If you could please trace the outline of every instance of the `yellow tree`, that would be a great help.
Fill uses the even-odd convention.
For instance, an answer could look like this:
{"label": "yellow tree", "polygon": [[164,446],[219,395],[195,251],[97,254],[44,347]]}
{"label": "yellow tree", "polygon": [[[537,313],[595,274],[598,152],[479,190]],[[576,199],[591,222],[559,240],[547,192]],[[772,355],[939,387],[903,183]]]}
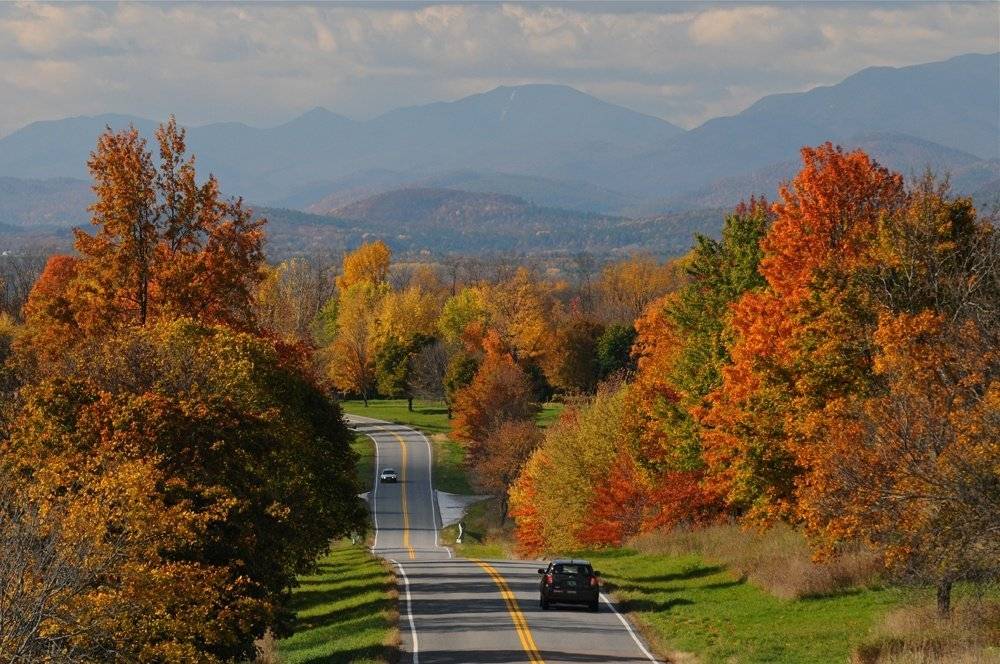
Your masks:
{"label": "yellow tree", "polygon": [[358,394],[364,401],[366,406],[375,384],[375,361],[378,349],[376,344],[378,324],[378,313],[381,303],[389,293],[387,284],[361,280],[341,292],[339,301],[336,336],[328,349],[329,361],[329,374],[336,387],[344,391]]}
{"label": "yellow tree", "polygon": [[375,284],[383,283],[387,280],[391,259],[391,251],[387,244],[380,240],[370,243],[362,244],[359,248],[344,256],[342,273],[337,279],[337,286],[341,291],[345,291],[355,284],[365,281]]}
{"label": "yellow tree", "polygon": [[628,259],[610,264],[602,270],[596,285],[598,296],[600,317],[609,322],[633,323],[652,301],[677,288],[683,281],[683,271],[674,263],[659,263],[651,255],[639,254]]}

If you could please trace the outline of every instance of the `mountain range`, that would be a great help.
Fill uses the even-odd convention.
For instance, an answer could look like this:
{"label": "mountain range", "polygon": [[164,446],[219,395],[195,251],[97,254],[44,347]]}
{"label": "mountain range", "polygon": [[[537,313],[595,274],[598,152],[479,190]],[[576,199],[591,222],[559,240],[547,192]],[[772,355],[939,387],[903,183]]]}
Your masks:
{"label": "mountain range", "polygon": [[[242,195],[253,204],[287,208],[375,225],[377,211],[389,209],[403,223],[434,199],[458,206],[459,199],[440,191],[461,191],[492,195],[465,200],[461,209],[477,203],[495,216],[471,215],[498,232],[513,223],[504,206],[516,198],[533,210],[545,210],[546,224],[559,229],[564,213],[575,215],[577,227],[605,223],[597,220],[724,208],[753,193],[773,196],[777,185],[797,171],[799,147],[831,140],[848,148],[861,147],[885,165],[911,176],[928,168],[951,174],[955,190],[989,200],[1000,192],[1000,53],[963,55],[944,61],[898,68],[876,67],[863,70],[839,83],[802,92],[767,96],[736,115],[714,119],[687,131],[665,121],[606,102],[566,86],[542,84],[502,87],[454,101],[398,109],[367,121],[356,121],[320,107],[277,127],[257,128],[236,122],[189,127],[187,140],[202,173],[215,172],[227,193]],[[86,158],[105,125],[117,129],[131,124],[150,137],[156,122],[121,114],[36,122],[0,139],[0,223],[19,227],[78,224],[87,217]],[[527,233],[538,216],[518,204],[517,230]]]}

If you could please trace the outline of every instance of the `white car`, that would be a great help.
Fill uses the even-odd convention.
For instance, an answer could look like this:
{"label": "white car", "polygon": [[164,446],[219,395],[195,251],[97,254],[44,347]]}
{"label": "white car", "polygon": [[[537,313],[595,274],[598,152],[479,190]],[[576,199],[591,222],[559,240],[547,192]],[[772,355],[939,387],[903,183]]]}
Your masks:
{"label": "white car", "polygon": [[379,477],[381,482],[392,482],[394,483],[398,481],[398,477],[397,473],[394,469],[390,468],[384,468],[381,472]]}

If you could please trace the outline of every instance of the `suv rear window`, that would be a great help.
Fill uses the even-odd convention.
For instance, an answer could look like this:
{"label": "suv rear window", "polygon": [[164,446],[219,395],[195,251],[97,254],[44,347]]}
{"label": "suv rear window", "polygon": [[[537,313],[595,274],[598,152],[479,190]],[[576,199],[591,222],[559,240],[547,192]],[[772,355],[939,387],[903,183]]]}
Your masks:
{"label": "suv rear window", "polygon": [[591,567],[588,565],[564,564],[557,564],[553,566],[553,571],[558,574],[577,575],[591,575]]}

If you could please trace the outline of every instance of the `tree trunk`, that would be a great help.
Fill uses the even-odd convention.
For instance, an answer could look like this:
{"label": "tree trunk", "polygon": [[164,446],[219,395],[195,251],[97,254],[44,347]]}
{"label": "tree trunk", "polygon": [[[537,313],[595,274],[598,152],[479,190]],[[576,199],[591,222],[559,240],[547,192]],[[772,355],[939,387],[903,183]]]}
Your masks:
{"label": "tree trunk", "polygon": [[368,398],[367,391],[363,389],[362,393],[362,397],[365,409],[366,408],[367,408],[369,404],[368,403]]}
{"label": "tree trunk", "polygon": [[413,412],[413,398],[412,396],[407,398],[408,404],[408,410],[409,412]]}
{"label": "tree trunk", "polygon": [[942,618],[946,618],[950,616],[951,610],[951,599],[952,581],[949,579],[944,579],[938,582],[936,597],[937,597],[937,608],[938,616]]}

